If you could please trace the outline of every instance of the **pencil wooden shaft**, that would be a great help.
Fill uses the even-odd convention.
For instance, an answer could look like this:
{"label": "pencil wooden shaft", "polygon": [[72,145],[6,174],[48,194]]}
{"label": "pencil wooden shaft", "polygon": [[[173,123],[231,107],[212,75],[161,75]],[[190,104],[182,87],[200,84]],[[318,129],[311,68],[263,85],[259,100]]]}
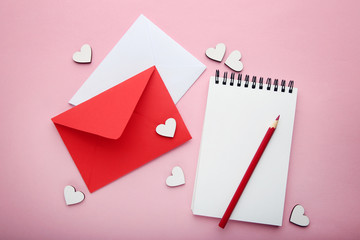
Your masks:
{"label": "pencil wooden shaft", "polygon": [[237,189],[232,199],[221,220],[219,224],[220,227],[223,228],[225,227],[238,201],[248,182],[253,172],[263,153],[276,128],[276,124],[273,124],[268,130],[265,135],[257,151],[254,156]]}

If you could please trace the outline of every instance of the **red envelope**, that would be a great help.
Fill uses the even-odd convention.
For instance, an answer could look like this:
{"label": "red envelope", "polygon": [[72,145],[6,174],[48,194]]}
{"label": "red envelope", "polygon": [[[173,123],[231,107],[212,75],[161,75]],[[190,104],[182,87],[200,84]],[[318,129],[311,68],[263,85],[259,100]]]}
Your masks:
{"label": "red envelope", "polygon": [[[51,119],[52,120],[75,163],[90,192],[94,191],[130,172],[191,139],[190,134],[158,72],[154,66],[137,75]],[[174,118],[176,122],[176,130],[173,138],[165,137],[158,135],[155,129],[160,124],[164,124],[168,118]]]}

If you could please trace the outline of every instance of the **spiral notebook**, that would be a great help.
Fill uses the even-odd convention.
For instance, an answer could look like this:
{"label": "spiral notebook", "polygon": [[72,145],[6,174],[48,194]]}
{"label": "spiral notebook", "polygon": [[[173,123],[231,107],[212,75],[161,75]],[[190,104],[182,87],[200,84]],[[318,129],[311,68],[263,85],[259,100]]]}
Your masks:
{"label": "spiral notebook", "polygon": [[243,80],[241,73],[236,76],[233,72],[229,78],[226,71],[222,78],[217,70],[216,75],[210,78],[207,103],[197,170],[192,203],[192,214],[218,218],[222,217],[228,205],[264,136],[269,126],[279,114],[280,120],[276,131],[272,137],[233,212],[230,219],[249,222],[281,226],[282,222],[290,153],[297,96],[297,89],[293,86],[294,82],[290,80],[287,86],[285,79],[279,83],[278,79],[267,78],[266,82],[261,78],[253,76],[251,81],[247,74]]}

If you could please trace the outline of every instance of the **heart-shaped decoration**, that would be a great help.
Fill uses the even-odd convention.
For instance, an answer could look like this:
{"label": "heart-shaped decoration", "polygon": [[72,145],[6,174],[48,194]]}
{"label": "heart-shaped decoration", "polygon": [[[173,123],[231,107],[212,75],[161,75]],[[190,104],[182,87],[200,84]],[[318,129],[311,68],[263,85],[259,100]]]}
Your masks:
{"label": "heart-shaped decoration", "polygon": [[73,55],[73,60],[78,63],[90,63],[92,59],[92,50],[89,44],[84,44],[81,48],[80,52],[75,52]]}
{"label": "heart-shaped decoration", "polygon": [[64,194],[66,205],[73,205],[79,203],[83,201],[85,197],[84,193],[83,193],[80,191],[76,191],[74,187],[70,185],[69,185],[64,188]]}
{"label": "heart-shaped decoration", "polygon": [[211,59],[216,61],[221,62],[225,54],[226,48],[225,44],[223,43],[218,43],[215,48],[208,48],[205,53],[207,57]]}
{"label": "heart-shaped decoration", "polygon": [[176,127],[176,120],[173,118],[168,118],[165,123],[166,124],[159,124],[156,128],[156,132],[160,135],[166,137],[168,137],[173,138],[175,133]]}
{"label": "heart-shaped decoration", "polygon": [[310,221],[308,217],[304,215],[305,211],[302,205],[296,204],[291,213],[290,220],[290,222],[299,226],[305,227],[309,225]]}
{"label": "heart-shaped decoration", "polygon": [[167,186],[172,187],[180,186],[181,185],[185,184],[185,179],[183,171],[179,166],[177,166],[172,169],[172,175],[167,178],[166,181]]}
{"label": "heart-shaped decoration", "polygon": [[241,55],[240,51],[236,50],[229,55],[229,56],[225,62],[226,65],[233,70],[238,72],[242,70],[243,69],[243,65],[241,61],[240,62],[241,56]]}

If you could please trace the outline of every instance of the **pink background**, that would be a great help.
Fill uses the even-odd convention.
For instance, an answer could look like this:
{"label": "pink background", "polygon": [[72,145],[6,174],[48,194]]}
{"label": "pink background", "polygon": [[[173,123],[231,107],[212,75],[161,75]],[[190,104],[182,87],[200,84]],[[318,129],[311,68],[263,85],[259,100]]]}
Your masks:
{"label": "pink background", "polygon": [[[360,85],[360,5],[358,1],[212,1],[204,0],[168,1],[164,0],[152,1],[72,1],[23,1],[1,0],[0,5],[0,97],[0,162],[0,239],[221,239],[360,239],[360,207],[360,161],[359,156],[360,130],[359,91]],[[144,14],[208,67],[204,73],[177,105],[193,137],[189,142],[94,193],[90,194],[50,119],[70,107],[67,102],[140,14]],[[243,55],[244,73],[293,80],[299,91],[283,223],[282,228],[239,222],[230,222],[224,230],[217,227],[218,219],[194,216],[190,208],[206,101],[208,80],[216,69],[229,70],[225,65],[206,59],[205,50],[223,41],[228,49],[225,59],[232,50],[240,50]],[[297,227],[288,221],[292,207],[298,203],[302,204],[311,222],[308,228]],[[83,203],[69,207],[64,203],[63,190],[70,183],[87,196]],[[187,182],[183,187],[167,188],[165,181],[176,164],[183,168]],[[93,62],[87,65],[75,64],[71,57],[86,42],[93,47]]]}

